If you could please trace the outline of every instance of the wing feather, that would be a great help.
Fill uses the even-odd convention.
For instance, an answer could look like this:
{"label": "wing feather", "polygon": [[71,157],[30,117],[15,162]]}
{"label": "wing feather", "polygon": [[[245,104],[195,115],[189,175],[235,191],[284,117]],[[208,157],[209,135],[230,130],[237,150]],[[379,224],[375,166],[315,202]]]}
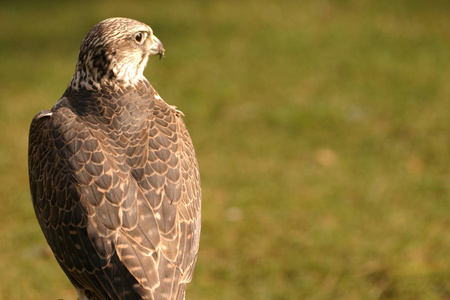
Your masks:
{"label": "wing feather", "polygon": [[[59,263],[75,286],[86,290],[100,298],[119,299],[129,294],[131,299],[183,299],[185,284],[191,280],[197,256],[200,232],[200,210],[201,204],[200,181],[195,153],[189,135],[178,111],[157,98],[146,122],[139,121],[137,110],[145,110],[142,106],[129,104],[131,95],[123,94],[115,97],[127,105],[120,115],[114,115],[112,106],[103,108],[110,119],[101,120],[80,108],[74,109],[63,101],[51,112],[43,111],[34,118],[30,130],[29,164],[30,184],[34,207],[41,228]],[[115,126],[122,131],[111,130]],[[95,105],[102,108],[102,102]]]}

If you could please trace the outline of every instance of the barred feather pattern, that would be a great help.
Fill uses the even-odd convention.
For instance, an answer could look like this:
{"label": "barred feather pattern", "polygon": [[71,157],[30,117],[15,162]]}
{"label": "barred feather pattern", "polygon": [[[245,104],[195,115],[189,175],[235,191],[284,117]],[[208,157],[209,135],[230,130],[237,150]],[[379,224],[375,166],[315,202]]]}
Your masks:
{"label": "barred feather pattern", "polygon": [[186,284],[191,281],[199,247],[201,198],[199,171],[192,142],[179,112],[162,100],[147,80],[143,80],[133,86],[121,86],[105,83],[98,89],[68,90],[51,110],[38,113],[32,121],[29,138],[29,175],[32,200],[39,224],[58,262],[77,290],[86,299],[184,299]]}

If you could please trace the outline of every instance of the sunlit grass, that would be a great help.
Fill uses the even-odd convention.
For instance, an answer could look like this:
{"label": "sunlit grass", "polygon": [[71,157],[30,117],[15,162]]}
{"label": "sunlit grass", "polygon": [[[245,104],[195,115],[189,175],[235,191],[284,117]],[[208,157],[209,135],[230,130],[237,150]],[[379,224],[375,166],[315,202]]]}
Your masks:
{"label": "sunlit grass", "polygon": [[0,196],[2,200],[0,227],[0,299],[76,299],[74,291],[48,250],[33,213],[29,197],[26,160],[28,126],[34,114],[53,105],[64,91],[74,70],[78,48],[85,33],[99,20],[113,16],[128,16],[150,24],[167,49],[166,58],[161,61],[151,59],[145,74],[164,99],[182,110],[195,145],[201,169],[203,193],[203,228],[199,258],[193,282],[188,287],[187,298],[193,299],[445,299],[450,297],[450,233],[450,167],[449,149],[450,107],[450,32],[449,5],[444,1],[286,1],[205,1],[147,3],[135,1],[120,3],[79,1],[72,3],[40,2],[1,4],[0,51],[3,60],[0,66]]}

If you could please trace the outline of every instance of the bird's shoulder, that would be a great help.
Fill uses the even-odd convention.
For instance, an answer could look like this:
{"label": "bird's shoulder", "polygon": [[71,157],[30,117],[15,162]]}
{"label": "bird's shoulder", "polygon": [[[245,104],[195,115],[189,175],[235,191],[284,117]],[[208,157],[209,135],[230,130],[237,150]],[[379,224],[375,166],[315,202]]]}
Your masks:
{"label": "bird's shoulder", "polygon": [[55,146],[53,142],[55,141],[54,136],[58,129],[65,124],[68,131],[71,124],[67,124],[71,118],[73,123],[75,116],[71,111],[67,103],[63,104],[65,99],[63,98],[50,110],[42,110],[35,115],[31,122],[29,132],[29,160],[30,164],[34,159],[44,159],[48,156],[43,157],[43,155],[49,152]]}
{"label": "bird's shoulder", "polygon": [[[71,121],[74,122],[80,122],[80,120],[76,118],[77,114],[73,108],[69,101],[66,97],[62,97],[52,108],[51,110],[43,110],[37,113],[32,120],[31,124],[31,128],[40,132],[51,129],[65,122]],[[51,128],[46,128],[49,126]],[[42,126],[45,124],[46,126]]]}

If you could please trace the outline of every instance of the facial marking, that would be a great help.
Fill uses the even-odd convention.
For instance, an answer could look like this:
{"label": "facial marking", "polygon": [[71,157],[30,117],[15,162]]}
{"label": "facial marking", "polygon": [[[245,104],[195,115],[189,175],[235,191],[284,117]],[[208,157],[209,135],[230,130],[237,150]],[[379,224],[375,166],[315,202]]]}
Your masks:
{"label": "facial marking", "polygon": [[134,20],[123,18],[113,18],[102,21],[92,28],[83,41],[80,51],[75,73],[70,84],[70,87],[77,90],[81,88],[89,90],[96,90],[105,82],[113,82],[123,85],[133,85],[141,81],[146,80],[143,73],[147,63],[149,55],[155,54],[149,50],[153,46],[153,33],[151,28],[147,25]]}

